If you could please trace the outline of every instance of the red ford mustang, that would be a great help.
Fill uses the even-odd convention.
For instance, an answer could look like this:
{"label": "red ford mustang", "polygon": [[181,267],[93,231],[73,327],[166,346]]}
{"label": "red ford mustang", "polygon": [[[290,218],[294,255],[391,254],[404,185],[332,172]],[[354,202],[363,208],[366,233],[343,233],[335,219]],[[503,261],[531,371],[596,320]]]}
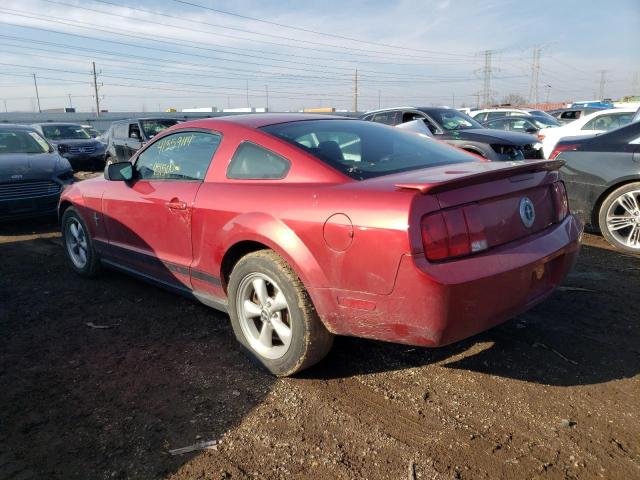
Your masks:
{"label": "red ford mustang", "polygon": [[108,165],[104,176],[74,184],[64,191],[60,204],[63,239],[72,268],[83,276],[94,276],[102,265],[113,267],[193,297],[214,308],[228,311],[237,340],[275,375],[290,375],[320,361],[331,348],[333,335],[350,335],[423,346],[437,346],[454,342],[491,327],[527,309],[547,296],[564,278],[577,257],[582,226],[569,212],[564,185],[558,178],[559,161],[487,162],[431,139],[372,122],[322,116],[264,114],[185,122],[162,132],[127,162]]}

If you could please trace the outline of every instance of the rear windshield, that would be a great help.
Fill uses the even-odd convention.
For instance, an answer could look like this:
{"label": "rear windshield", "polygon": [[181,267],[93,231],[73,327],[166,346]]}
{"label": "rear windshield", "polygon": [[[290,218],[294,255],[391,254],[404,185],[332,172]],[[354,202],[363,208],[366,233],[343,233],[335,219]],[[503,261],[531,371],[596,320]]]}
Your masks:
{"label": "rear windshield", "polygon": [[0,155],[5,154],[39,154],[49,152],[50,147],[44,139],[36,132],[22,131],[0,131]]}
{"label": "rear windshield", "polygon": [[262,130],[297,146],[350,177],[359,180],[440,165],[474,161],[474,158],[464,152],[424,136],[373,122],[354,120],[318,120],[293,122],[266,126]]}
{"label": "rear windshield", "polygon": [[45,137],[52,140],[69,139],[91,139],[90,135],[79,125],[43,125],[42,130]]}
{"label": "rear windshield", "polygon": [[149,140],[155,136],[159,133],[168,128],[180,122],[174,119],[161,119],[159,120],[141,120],[140,122],[145,135]]}

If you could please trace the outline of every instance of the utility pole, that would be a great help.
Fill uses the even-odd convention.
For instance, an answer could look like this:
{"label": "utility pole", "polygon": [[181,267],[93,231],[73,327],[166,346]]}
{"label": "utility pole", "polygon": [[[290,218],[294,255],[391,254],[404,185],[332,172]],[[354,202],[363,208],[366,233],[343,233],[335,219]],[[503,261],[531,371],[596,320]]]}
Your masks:
{"label": "utility pole", "polygon": [[599,100],[603,100],[604,99],[604,95],[606,82],[606,76],[607,70],[600,70],[599,94]]}
{"label": "utility pole", "polygon": [[378,109],[382,108],[381,107],[381,90],[378,90]]}
{"label": "utility pole", "polygon": [[73,108],[71,95],[69,92],[67,95],[69,99],[69,104],[70,108]]}
{"label": "utility pole", "polygon": [[640,83],[639,74],[638,72],[635,72],[632,78],[631,89],[631,93],[634,97],[640,94],[640,90],[639,87]]}
{"label": "utility pole", "polygon": [[246,83],[246,104],[248,108],[249,106],[249,83],[247,78]]}
{"label": "utility pole", "polygon": [[34,83],[35,87],[37,102],[38,108],[38,112],[41,113],[41,109],[39,95],[37,83],[36,76],[37,75],[33,74]]}
{"label": "utility pole", "polygon": [[356,68],[354,78],[354,90],[353,107],[353,111],[356,112],[358,111],[358,71]]}
{"label": "utility pole", "polygon": [[96,104],[96,115],[98,118],[100,114],[100,110],[99,99],[97,82],[96,69],[95,62],[92,62],[93,78],[94,89]]}
{"label": "utility pole", "polygon": [[452,93],[452,108],[455,108],[455,93]]}
{"label": "utility pole", "polygon": [[550,91],[552,87],[550,84],[548,84],[544,86],[547,88],[546,97],[546,103],[550,103],[549,102]]}
{"label": "utility pole", "polygon": [[268,113],[269,109],[269,98],[268,85],[265,85],[266,104],[266,110]]}
{"label": "utility pole", "polygon": [[536,107],[539,102],[539,80],[540,60],[541,48],[533,48],[533,58],[531,70],[531,77],[529,95],[529,101],[534,103]]}
{"label": "utility pole", "polygon": [[7,104],[7,100],[5,99],[2,101],[4,102],[5,112],[8,112]]}
{"label": "utility pole", "polygon": [[483,82],[482,101],[483,107],[487,107],[491,102],[491,82],[492,68],[491,63],[493,51],[489,50],[484,51],[485,63],[483,70]]}

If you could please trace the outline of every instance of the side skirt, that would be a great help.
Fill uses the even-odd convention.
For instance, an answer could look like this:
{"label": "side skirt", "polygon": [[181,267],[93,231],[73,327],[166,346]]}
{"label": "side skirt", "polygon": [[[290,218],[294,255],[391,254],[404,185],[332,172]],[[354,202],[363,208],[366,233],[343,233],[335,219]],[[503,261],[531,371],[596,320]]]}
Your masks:
{"label": "side skirt", "polygon": [[132,276],[161,288],[181,295],[187,298],[194,299],[207,306],[228,314],[228,303],[225,299],[219,298],[203,292],[194,291],[188,288],[175,285],[169,283],[158,279],[144,273],[110,260],[102,258],[101,261],[104,265]]}

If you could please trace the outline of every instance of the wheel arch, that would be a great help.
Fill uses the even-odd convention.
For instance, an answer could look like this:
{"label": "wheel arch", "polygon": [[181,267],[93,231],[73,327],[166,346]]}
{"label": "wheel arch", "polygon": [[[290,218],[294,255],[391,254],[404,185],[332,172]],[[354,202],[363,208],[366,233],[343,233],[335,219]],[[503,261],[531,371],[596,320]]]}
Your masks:
{"label": "wheel arch", "polygon": [[220,277],[223,287],[226,293],[229,276],[238,260],[247,254],[257,250],[266,249],[272,250],[282,257],[291,267],[309,292],[311,287],[321,287],[329,285],[327,279],[319,263],[308,247],[296,233],[282,221],[264,213],[246,213],[232,220],[220,230],[227,233],[226,237],[223,241],[223,254],[220,263]]}

